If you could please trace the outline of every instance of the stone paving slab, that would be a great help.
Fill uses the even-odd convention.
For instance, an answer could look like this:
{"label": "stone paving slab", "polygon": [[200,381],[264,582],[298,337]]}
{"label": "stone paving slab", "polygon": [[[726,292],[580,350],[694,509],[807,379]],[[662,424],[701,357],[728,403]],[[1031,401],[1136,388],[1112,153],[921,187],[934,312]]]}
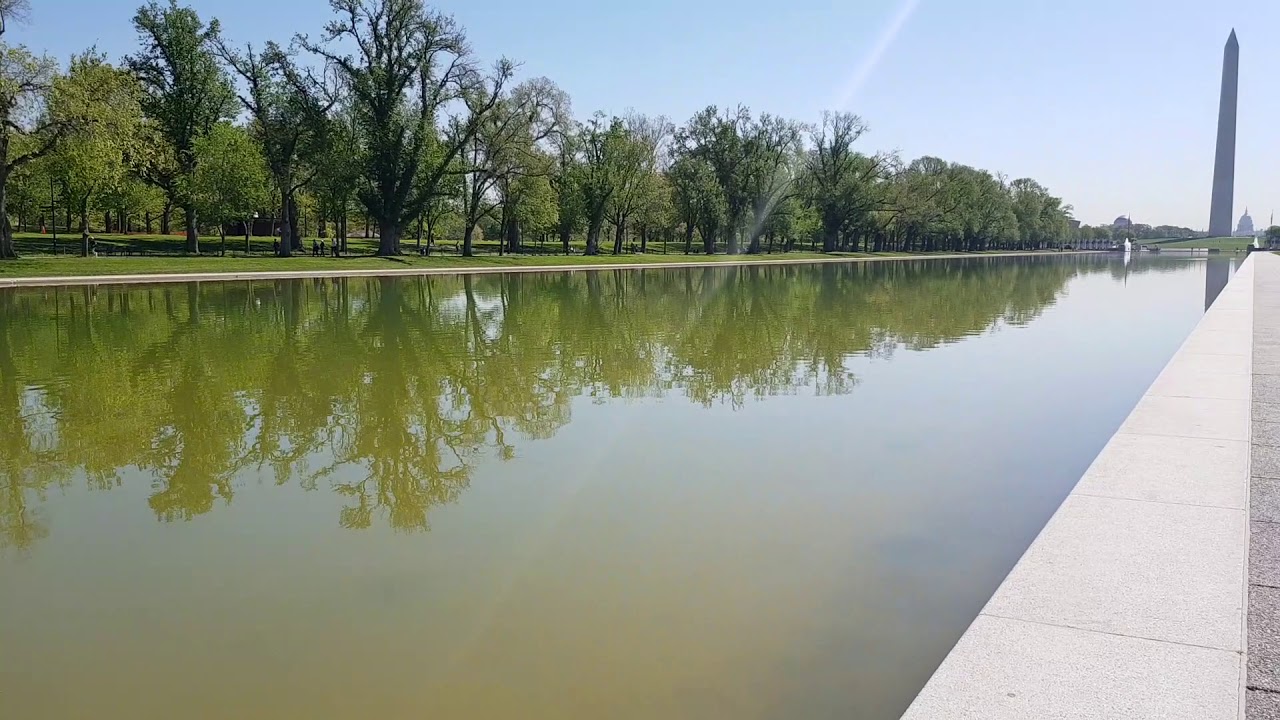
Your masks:
{"label": "stone paving slab", "polygon": [[1280,422],[1266,422],[1260,421],[1255,417],[1252,423],[1252,444],[1280,447]]}
{"label": "stone paving slab", "polygon": [[1252,521],[1258,521],[1280,523],[1280,480],[1272,478],[1263,478],[1253,477],[1250,483],[1250,517]]}
{"label": "stone paving slab", "polygon": [[1249,571],[1251,584],[1280,589],[1280,523],[1266,522],[1253,522],[1250,527],[1250,548]]}
{"label": "stone paving slab", "polygon": [[1259,402],[1255,400],[1252,405],[1252,418],[1254,422],[1275,423],[1280,423],[1280,403],[1271,403]]}
{"label": "stone paving slab", "polygon": [[[1148,391],[1150,395],[1168,397],[1196,397],[1243,401],[1247,401],[1251,398],[1250,375],[1246,372],[1234,373],[1198,367],[1201,363],[1194,362],[1189,358],[1218,358],[1225,364],[1239,364],[1248,367],[1247,358],[1243,356],[1221,355],[1188,355],[1184,361],[1168,368],[1159,376]],[[1213,365],[1210,361],[1203,365]]]}
{"label": "stone paving slab", "polygon": [[1183,347],[1184,351],[1193,353],[1227,355],[1242,355],[1247,356],[1251,354],[1252,348],[1248,334],[1237,330],[1206,330],[1192,335]]}
{"label": "stone paving slab", "polygon": [[1246,486],[1237,479],[1246,476],[1250,446],[1247,442],[1144,435],[1117,434],[1089,468],[1076,487],[1076,494],[1241,509],[1246,509]]}
{"label": "stone paving slab", "polygon": [[1248,690],[1246,704],[1246,720],[1280,720],[1280,694],[1257,690]]}
{"label": "stone paving slab", "polygon": [[903,717],[907,720],[1039,720],[1053,718],[1148,718],[1164,720],[1237,720],[1239,703],[1240,662],[1238,653],[985,616],[977,619]]}
{"label": "stone paving slab", "polygon": [[1247,441],[1249,437],[1249,412],[1247,403],[1231,400],[1147,395],[1143,397],[1119,430],[1120,433]]}
{"label": "stone paving slab", "polygon": [[1249,591],[1248,688],[1280,692],[1280,589],[1251,585]]}
{"label": "stone paving slab", "polygon": [[1243,510],[1100,497],[1072,494],[982,611],[988,615],[1232,651],[1242,650],[1241,624],[1245,557],[1247,545]]}
{"label": "stone paving slab", "polygon": [[1269,445],[1256,444],[1252,446],[1251,470],[1252,476],[1266,478],[1280,478],[1280,447]]}

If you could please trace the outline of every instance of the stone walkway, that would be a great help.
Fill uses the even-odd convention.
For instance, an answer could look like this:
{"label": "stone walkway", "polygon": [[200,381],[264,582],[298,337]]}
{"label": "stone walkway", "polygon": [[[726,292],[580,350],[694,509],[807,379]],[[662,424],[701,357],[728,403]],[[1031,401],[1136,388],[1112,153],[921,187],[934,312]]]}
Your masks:
{"label": "stone walkway", "polygon": [[398,268],[393,267],[338,270],[240,271],[185,273],[162,273],[119,275],[8,277],[0,276],[0,287],[38,287],[47,286],[136,284],[223,281],[299,279],[513,273],[548,273],[603,270],[638,270],[643,269],[728,267],[748,265],[799,265],[987,258],[1032,257],[1038,256],[1053,257],[1076,254],[1099,254],[1105,251],[1010,251],[1006,252],[921,254],[885,256],[781,258],[754,256],[737,256],[733,259],[686,261],[648,261],[581,264],[525,265],[498,264],[479,266],[443,266]]}
{"label": "stone walkway", "polygon": [[1280,720],[1280,255],[1258,254],[1255,274],[1252,411],[1252,459],[1251,463],[1248,640],[1246,715],[1248,720]]}
{"label": "stone walkway", "polygon": [[1021,720],[1114,718],[1176,720],[1227,720],[1277,718],[1280,683],[1280,484],[1280,266],[1280,256],[1257,254],[1247,260],[906,712],[907,720]]}

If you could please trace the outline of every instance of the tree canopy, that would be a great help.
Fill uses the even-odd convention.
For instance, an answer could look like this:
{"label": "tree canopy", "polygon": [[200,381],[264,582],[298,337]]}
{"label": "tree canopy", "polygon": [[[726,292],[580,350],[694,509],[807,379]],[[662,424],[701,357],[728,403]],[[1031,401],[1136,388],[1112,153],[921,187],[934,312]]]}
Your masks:
{"label": "tree canopy", "polygon": [[[133,17],[139,45],[116,65],[93,49],[73,57],[66,67],[0,39],[0,109],[8,121],[0,132],[0,216],[29,228],[58,227],[57,208],[87,233],[101,210],[105,231],[125,231],[160,220],[160,232],[169,234],[171,210],[180,208],[187,253],[200,252],[199,233],[245,219],[244,201],[253,196],[284,257],[300,248],[309,213],[321,238],[332,232],[344,246],[355,216],[382,255],[400,255],[405,237],[417,231],[416,251],[429,252],[442,233],[452,234],[461,255],[473,255],[480,241],[498,252],[525,252],[528,238],[558,238],[562,252],[647,252],[652,240],[698,252],[758,253],[803,249],[827,252],[971,251],[1057,247],[1109,233],[1109,228],[1078,228],[1068,203],[1033,178],[1017,178],[933,157],[910,159],[866,147],[871,125],[853,112],[827,112],[809,121],[756,112],[744,106],[708,106],[682,123],[633,111],[573,118],[569,94],[547,78],[520,79],[518,64],[503,57],[489,63],[475,54],[460,24],[419,0],[329,0],[330,20],[321,28],[257,45],[233,43],[217,18],[205,18],[178,0],[149,0]],[[273,196],[225,193],[265,166]],[[233,154],[256,159],[199,168],[207,157],[228,157],[231,126],[241,131]],[[30,14],[25,1],[0,0],[0,15],[14,22]],[[0,258],[15,255],[9,229],[0,234]],[[232,207],[215,207],[220,196]]]}

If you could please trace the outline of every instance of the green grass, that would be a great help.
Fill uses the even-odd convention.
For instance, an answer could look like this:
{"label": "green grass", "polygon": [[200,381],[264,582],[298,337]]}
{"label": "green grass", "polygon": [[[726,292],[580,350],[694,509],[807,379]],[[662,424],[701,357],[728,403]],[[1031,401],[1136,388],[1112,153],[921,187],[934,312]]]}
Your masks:
{"label": "green grass", "polygon": [[1253,238],[1218,237],[1220,238],[1202,238],[1149,242],[1145,241],[1140,244],[1152,244],[1157,245],[1162,249],[1218,249],[1224,252],[1243,252],[1246,247],[1253,244]]}
{"label": "green grass", "polygon": [[[647,253],[604,254],[590,257],[582,255],[582,243],[575,243],[570,255],[559,254],[559,244],[531,245],[520,255],[498,255],[495,243],[477,243],[475,257],[460,257],[451,242],[437,245],[438,253],[425,258],[415,254],[389,258],[374,257],[377,239],[352,238],[348,242],[348,253],[340,258],[310,256],[311,238],[304,241],[305,254],[289,258],[274,258],[271,238],[254,238],[250,255],[244,255],[244,237],[227,239],[227,256],[216,255],[222,245],[217,238],[201,238],[202,256],[184,255],[184,239],[177,235],[95,235],[99,257],[81,257],[79,238],[59,238],[56,255],[51,236],[26,233],[14,235],[20,259],[0,262],[0,278],[197,273],[299,272],[341,270],[428,269],[439,270],[481,268],[671,263],[676,264],[713,261],[764,262],[783,260],[828,259],[869,259],[926,255],[919,253],[821,253],[802,251],[757,255],[683,254],[683,245],[674,243],[664,249],[663,243],[651,243]],[[405,252],[413,252],[413,240],[405,242]]]}

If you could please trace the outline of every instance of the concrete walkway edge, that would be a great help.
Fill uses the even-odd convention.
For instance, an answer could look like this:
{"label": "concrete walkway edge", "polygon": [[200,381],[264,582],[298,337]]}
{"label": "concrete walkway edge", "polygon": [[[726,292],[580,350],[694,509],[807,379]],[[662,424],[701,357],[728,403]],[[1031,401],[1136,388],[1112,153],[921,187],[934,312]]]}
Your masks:
{"label": "concrete walkway edge", "polygon": [[127,284],[325,278],[514,273],[541,273],[604,270],[631,270],[665,268],[689,268],[790,265],[959,259],[964,258],[1057,257],[1063,255],[1104,253],[1107,251],[1025,251],[1027,252],[958,253],[860,257],[834,257],[787,259],[752,259],[748,255],[738,260],[616,263],[553,265],[516,265],[330,270],[175,273],[163,273],[128,275],[109,275],[0,278],[0,287],[39,287],[43,286]]}
{"label": "concrete walkway edge", "polygon": [[1252,255],[1245,262],[904,714],[906,720],[1016,720],[1117,718],[1175,720],[1238,720],[1245,715],[1247,634],[1251,400],[1253,391],[1254,279],[1259,266],[1280,284],[1280,257]]}

